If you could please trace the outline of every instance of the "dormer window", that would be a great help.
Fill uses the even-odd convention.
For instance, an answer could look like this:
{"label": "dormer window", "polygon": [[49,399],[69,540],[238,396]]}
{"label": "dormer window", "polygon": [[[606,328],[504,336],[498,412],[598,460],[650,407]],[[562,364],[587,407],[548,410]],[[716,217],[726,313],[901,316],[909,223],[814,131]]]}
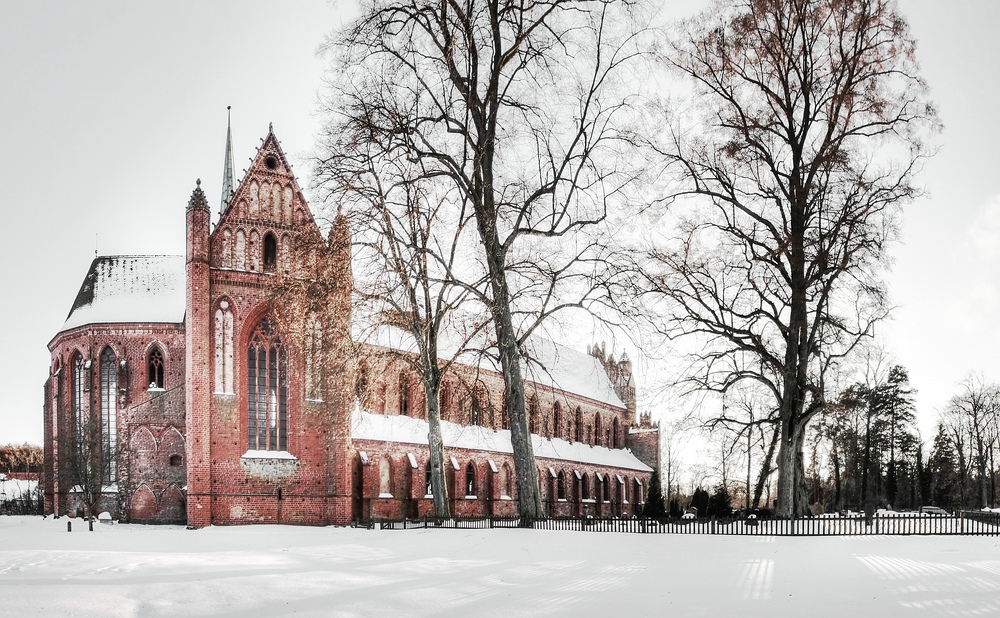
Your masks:
{"label": "dormer window", "polygon": [[263,268],[264,272],[274,272],[276,266],[277,256],[277,243],[275,237],[270,233],[265,235],[263,243]]}

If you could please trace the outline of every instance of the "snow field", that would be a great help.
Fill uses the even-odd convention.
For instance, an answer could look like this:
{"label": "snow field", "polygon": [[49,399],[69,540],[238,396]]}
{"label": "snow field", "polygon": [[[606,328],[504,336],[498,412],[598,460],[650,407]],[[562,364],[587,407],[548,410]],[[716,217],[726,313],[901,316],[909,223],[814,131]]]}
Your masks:
{"label": "snow field", "polygon": [[28,494],[37,489],[38,481],[21,480],[13,479],[0,481],[0,500],[11,500],[20,498],[23,494]]}
{"label": "snow field", "polygon": [[[447,529],[395,531],[281,526],[214,527],[190,532],[181,527],[96,524],[92,534],[82,520],[0,516],[0,616],[505,616],[827,616],[984,616],[1000,614],[1000,540],[992,537],[757,537]],[[73,521],[73,533],[66,532],[66,521]]]}

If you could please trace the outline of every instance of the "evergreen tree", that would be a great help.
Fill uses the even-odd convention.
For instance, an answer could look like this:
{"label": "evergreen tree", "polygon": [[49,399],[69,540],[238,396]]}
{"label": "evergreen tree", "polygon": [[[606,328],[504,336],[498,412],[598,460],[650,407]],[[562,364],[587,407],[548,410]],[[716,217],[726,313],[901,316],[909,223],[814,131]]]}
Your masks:
{"label": "evergreen tree", "polygon": [[692,496],[690,506],[697,509],[698,513],[698,516],[703,516],[707,515],[709,500],[709,495],[707,491],[700,487],[694,491]]}
{"label": "evergreen tree", "polygon": [[648,497],[642,512],[643,516],[649,518],[660,518],[666,516],[666,510],[662,493],[660,478],[658,470],[654,470],[650,480]]}
{"label": "evergreen tree", "polygon": [[955,447],[944,425],[939,423],[927,464],[927,470],[930,488],[928,500],[931,504],[950,507],[957,505],[961,506],[959,498],[959,470],[955,460]]}
{"label": "evergreen tree", "polygon": [[670,499],[669,504],[669,516],[674,518],[682,516],[683,512],[681,508],[679,500],[675,497]]}
{"label": "evergreen tree", "polygon": [[724,483],[720,483],[715,489],[708,502],[707,509],[707,515],[715,517],[724,517],[732,515],[732,498],[728,489]]}

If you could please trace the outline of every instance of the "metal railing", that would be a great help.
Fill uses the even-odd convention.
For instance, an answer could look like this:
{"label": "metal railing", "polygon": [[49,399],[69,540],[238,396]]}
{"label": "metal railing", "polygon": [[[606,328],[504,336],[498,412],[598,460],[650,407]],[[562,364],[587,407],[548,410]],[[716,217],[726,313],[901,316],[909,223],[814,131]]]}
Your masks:
{"label": "metal railing", "polygon": [[[685,519],[679,518],[648,519],[644,518],[600,518],[584,517],[550,518],[536,520],[532,525],[533,529],[654,534],[685,534],[795,536],[912,535],[969,535],[1000,536],[1000,513],[976,511],[961,511],[951,515],[932,515],[912,513],[875,514],[870,519],[865,516],[825,516],[788,519],[718,518]],[[521,526],[519,518],[459,518],[443,519],[427,518],[395,520],[373,518],[365,521],[355,521],[354,526],[372,529],[459,528],[465,529],[512,528]]]}

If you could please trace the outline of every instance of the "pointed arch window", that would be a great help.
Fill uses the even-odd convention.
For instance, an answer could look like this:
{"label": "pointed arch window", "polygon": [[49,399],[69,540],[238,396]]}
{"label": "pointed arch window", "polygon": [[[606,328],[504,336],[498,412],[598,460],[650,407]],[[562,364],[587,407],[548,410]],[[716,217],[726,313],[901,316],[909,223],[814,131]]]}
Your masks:
{"label": "pointed arch window", "polygon": [[274,272],[277,264],[278,248],[277,242],[274,235],[269,232],[264,236],[263,243],[263,272]]}
{"label": "pointed arch window", "polygon": [[367,410],[370,403],[369,384],[369,369],[367,361],[361,360],[358,364],[356,380],[355,381],[355,396],[360,405],[363,410]]}
{"label": "pointed arch window", "polygon": [[305,342],[306,362],[306,398],[313,401],[323,401],[323,396],[322,392],[323,388],[322,380],[323,372],[322,359],[323,335],[322,325],[315,315],[310,315],[306,324],[306,338]]}
{"label": "pointed arch window", "polygon": [[246,250],[247,242],[246,235],[243,229],[238,229],[236,233],[236,237],[234,253],[234,268],[242,271],[246,270],[247,261]]}
{"label": "pointed arch window", "polygon": [[117,415],[118,369],[115,353],[110,347],[106,347],[100,356],[101,420],[102,468],[102,481],[105,485],[109,485],[117,481]]}
{"label": "pointed arch window", "polygon": [[470,461],[467,465],[466,470],[466,478],[465,482],[466,488],[466,498],[476,497],[476,489],[477,485],[476,480],[476,467],[474,462]]}
{"label": "pointed arch window", "polygon": [[[504,462],[500,469],[500,479],[501,497],[506,498],[513,498],[513,487],[511,470],[508,464]],[[541,474],[539,472],[539,478],[541,478]]]}
{"label": "pointed arch window", "polygon": [[214,360],[215,378],[215,392],[222,394],[233,394],[234,357],[233,350],[233,338],[234,330],[233,313],[228,301],[223,300],[216,311],[215,316],[215,356]]}
{"label": "pointed arch window", "polygon": [[473,389],[470,416],[470,424],[475,425],[483,425],[487,423],[492,423],[491,415],[491,410],[490,393],[486,386],[481,381],[477,381]]}
{"label": "pointed arch window", "polygon": [[440,407],[439,412],[441,420],[448,420],[452,418],[453,410],[453,384],[449,381],[445,381],[442,385],[440,391]]}
{"label": "pointed arch window", "polygon": [[223,230],[222,239],[222,253],[221,266],[224,268],[232,268],[233,264],[233,241],[231,229],[227,228]]}
{"label": "pointed arch window", "polygon": [[261,256],[260,236],[256,230],[251,230],[248,243],[249,243],[248,251],[249,257],[249,270],[255,272],[261,272]]}
{"label": "pointed arch window", "polygon": [[287,451],[288,389],[287,353],[277,332],[270,319],[264,318],[257,325],[250,338],[247,355],[248,450]]}
{"label": "pointed arch window", "polygon": [[149,384],[149,389],[164,389],[164,359],[163,354],[158,346],[154,346],[149,353],[147,365],[147,377]]}
{"label": "pointed arch window", "polygon": [[564,421],[560,403],[557,400],[554,404],[553,419],[554,417],[554,437],[559,438],[564,438],[563,427]]}
{"label": "pointed arch window", "polygon": [[278,265],[280,272],[287,274],[291,269],[290,247],[291,245],[289,234],[284,234],[280,240],[278,254]]}
{"label": "pointed arch window", "polygon": [[532,395],[529,401],[529,434],[535,434],[539,433],[538,429],[539,411],[539,406],[537,396]]}
{"label": "pointed arch window", "polygon": [[82,438],[85,420],[85,364],[81,354],[78,351],[74,356],[72,361],[73,399],[73,408],[75,427],[78,439]]}
{"label": "pointed arch window", "polygon": [[400,415],[407,416],[411,414],[411,387],[409,375],[405,370],[400,372],[398,385],[399,391],[399,406],[398,411]]}
{"label": "pointed arch window", "polygon": [[564,472],[561,469],[558,474],[556,483],[557,487],[557,500],[566,500],[566,481]]}
{"label": "pointed arch window", "polygon": [[584,428],[582,410],[579,406],[578,408],[577,406],[575,414],[575,427],[576,431],[575,440],[577,442],[583,442],[584,436]]}
{"label": "pointed arch window", "polygon": [[386,457],[381,457],[379,464],[379,497],[393,497],[392,484],[392,462]]}

